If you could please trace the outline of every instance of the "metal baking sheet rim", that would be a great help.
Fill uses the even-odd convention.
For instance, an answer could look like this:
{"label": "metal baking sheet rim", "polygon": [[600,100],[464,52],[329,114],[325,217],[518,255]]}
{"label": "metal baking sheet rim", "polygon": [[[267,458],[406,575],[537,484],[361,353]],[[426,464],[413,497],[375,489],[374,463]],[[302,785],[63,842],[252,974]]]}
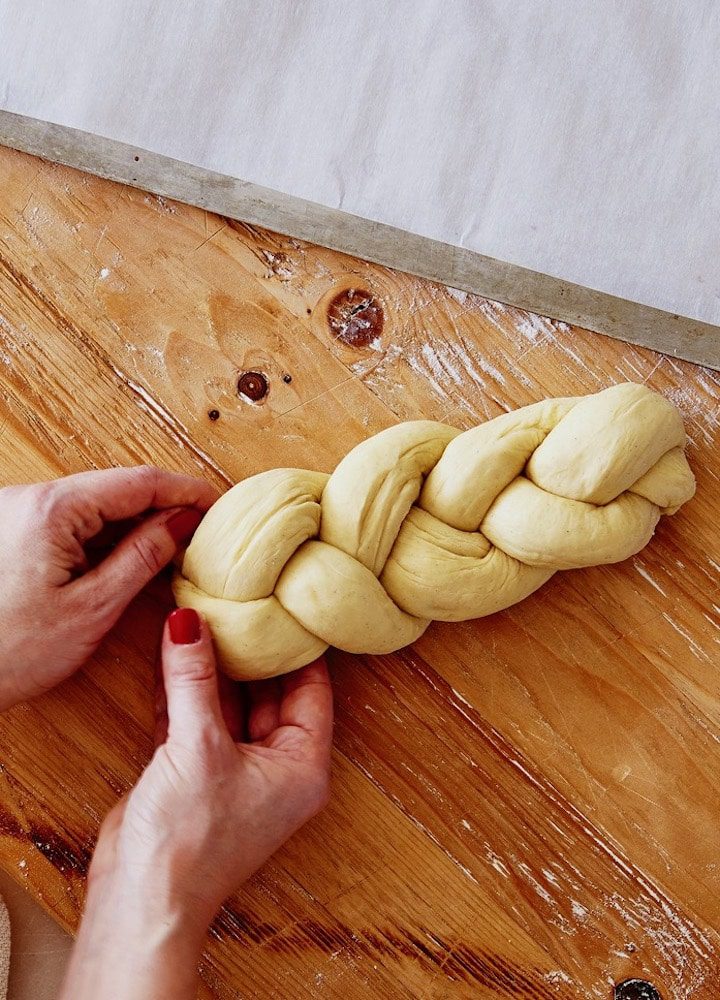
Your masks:
{"label": "metal baking sheet rim", "polygon": [[0,144],[232,218],[352,255],[559,320],[706,367],[720,370],[720,327],[597,291],[468,250],[314,203],[101,136],[0,110]]}

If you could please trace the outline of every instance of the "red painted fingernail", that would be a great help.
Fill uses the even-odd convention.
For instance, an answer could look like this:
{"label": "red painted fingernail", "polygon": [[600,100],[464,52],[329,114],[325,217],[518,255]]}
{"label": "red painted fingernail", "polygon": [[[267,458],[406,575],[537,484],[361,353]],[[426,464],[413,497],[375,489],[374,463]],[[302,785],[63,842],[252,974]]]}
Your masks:
{"label": "red painted fingernail", "polygon": [[180,608],[173,611],[168,618],[170,637],[173,644],[180,645],[192,644],[200,640],[201,635],[200,620],[197,612],[191,608]]}
{"label": "red painted fingernail", "polygon": [[202,513],[195,508],[189,507],[175,513],[167,520],[166,525],[167,529],[175,542],[178,546],[188,541],[194,533],[203,517]]}

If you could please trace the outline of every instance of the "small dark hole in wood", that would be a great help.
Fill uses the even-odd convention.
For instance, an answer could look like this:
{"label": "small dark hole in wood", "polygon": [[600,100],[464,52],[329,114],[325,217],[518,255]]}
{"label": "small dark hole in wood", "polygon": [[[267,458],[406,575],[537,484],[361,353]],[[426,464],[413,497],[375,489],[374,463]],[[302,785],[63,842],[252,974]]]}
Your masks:
{"label": "small dark hole in wood", "polygon": [[216,421],[220,418],[220,413],[217,409],[213,409],[208,412],[208,418],[212,421]]}
{"label": "small dark hole in wood", "polygon": [[306,310],[306,311],[309,316],[312,312],[312,310],[309,306]]}
{"label": "small dark hole in wood", "polygon": [[290,374],[287,374],[283,375],[283,380],[286,384],[290,384],[292,381],[292,377]]}
{"label": "small dark hole in wood", "polygon": [[139,157],[137,154],[135,157],[134,155],[134,159],[137,163],[138,162],[140,158]]}
{"label": "small dark hole in wood", "polygon": [[650,983],[645,980],[637,979],[629,979],[615,985],[614,1000],[661,1000],[661,996],[655,987]]}

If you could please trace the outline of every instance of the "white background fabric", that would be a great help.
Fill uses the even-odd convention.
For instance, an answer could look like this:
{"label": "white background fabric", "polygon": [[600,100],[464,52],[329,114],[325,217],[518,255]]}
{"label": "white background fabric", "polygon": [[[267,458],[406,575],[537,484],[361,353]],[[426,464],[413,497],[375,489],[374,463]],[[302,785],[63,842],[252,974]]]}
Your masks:
{"label": "white background fabric", "polygon": [[11,111],[88,130],[592,287],[699,319],[720,323],[720,72],[720,5],[713,0],[297,0],[126,0],[121,4],[98,0],[0,0],[0,106]]}

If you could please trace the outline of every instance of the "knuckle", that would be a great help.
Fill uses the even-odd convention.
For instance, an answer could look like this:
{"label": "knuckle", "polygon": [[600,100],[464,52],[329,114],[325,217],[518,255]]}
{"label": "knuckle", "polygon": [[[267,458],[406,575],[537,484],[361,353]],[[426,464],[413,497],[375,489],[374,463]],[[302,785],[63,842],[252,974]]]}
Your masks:
{"label": "knuckle", "polygon": [[182,683],[202,683],[212,681],[215,676],[215,667],[209,656],[202,654],[198,651],[189,652],[184,650],[182,655],[177,656],[172,667],[172,672],[175,679]]}
{"label": "knuckle", "polygon": [[148,464],[144,464],[130,469],[140,482],[154,488],[158,482],[159,471],[157,467]]}
{"label": "knuckle", "polygon": [[203,719],[198,728],[196,735],[196,742],[201,747],[207,761],[214,772],[218,770],[220,763],[224,761],[227,748],[227,738],[214,720]]}
{"label": "knuckle", "polygon": [[[173,739],[187,755],[189,764],[207,788],[231,773],[235,762],[235,748],[231,741],[230,752],[227,744],[230,738],[223,733],[217,722],[203,714],[198,714],[191,724],[187,724],[183,732],[175,735]],[[172,720],[170,727],[172,733]]]}
{"label": "knuckle", "polygon": [[48,482],[35,484],[29,488],[25,501],[27,514],[42,539],[49,540],[55,537],[61,532],[72,517],[72,496],[54,482]]}
{"label": "knuckle", "polygon": [[30,497],[31,505],[44,522],[56,521],[65,506],[66,499],[53,482],[43,482],[30,486]]}
{"label": "knuckle", "polygon": [[166,554],[163,547],[158,540],[148,535],[140,535],[133,540],[133,549],[138,562],[142,564],[153,576],[159,572],[163,567],[167,561]]}

